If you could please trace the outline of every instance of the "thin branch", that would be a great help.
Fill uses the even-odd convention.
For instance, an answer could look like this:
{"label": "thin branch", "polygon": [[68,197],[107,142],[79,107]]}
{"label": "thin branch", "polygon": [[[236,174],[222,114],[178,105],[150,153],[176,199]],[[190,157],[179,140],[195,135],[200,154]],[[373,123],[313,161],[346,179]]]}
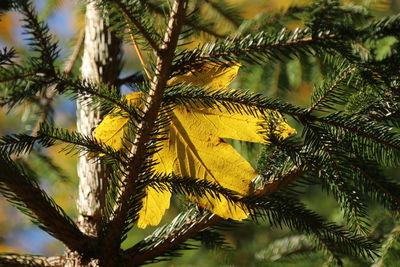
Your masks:
{"label": "thin branch", "polygon": [[350,164],[350,166],[354,169],[358,170],[366,179],[376,186],[379,190],[383,192],[392,198],[398,205],[399,207],[400,203],[400,197],[392,192],[373,177],[367,173],[364,169],[360,168],[360,167],[353,164]]}
{"label": "thin branch", "polygon": [[126,8],[121,2],[120,0],[110,0],[110,1],[115,3],[122,12],[126,18],[127,19],[133,23],[137,29],[142,35],[150,45],[154,51],[156,51],[158,53],[160,52],[160,48],[157,43],[151,36],[139,21],[138,21],[130,14]]}
{"label": "thin branch", "polygon": [[[277,43],[270,44],[265,46],[261,46],[254,48],[248,48],[238,49],[235,53],[239,54],[252,52],[259,51],[264,51],[270,49],[281,47],[285,47],[298,45],[315,42],[326,40],[334,40],[338,37],[336,35],[331,34],[325,36],[316,38],[312,37],[308,37],[301,39],[297,40],[293,40],[282,43],[279,42]],[[204,56],[198,59],[206,59],[209,57],[219,57],[228,55],[232,52],[228,52],[224,51],[226,52],[221,52]]]}
{"label": "thin branch", "polygon": [[0,79],[0,83],[4,82],[8,82],[16,80],[25,78],[36,75],[36,73],[28,72],[30,73],[25,73],[19,76],[9,77],[5,77],[7,78]]}
{"label": "thin branch", "polygon": [[[257,44],[257,42],[251,43],[251,47],[235,48],[223,47],[224,43],[217,43],[216,45],[212,45],[212,50],[218,50],[207,53],[205,52],[198,53],[204,49],[209,49],[209,47],[203,46],[193,51],[189,51],[183,54],[181,59],[174,65],[174,70],[178,70],[185,69],[185,66],[192,65],[209,61],[213,62],[216,59],[222,58],[226,61],[239,60],[239,58],[249,58],[254,53],[263,53],[268,56],[270,56],[268,50],[275,49],[281,49],[292,46],[298,48],[304,46],[315,44],[325,41],[335,41],[338,37],[332,34],[316,37],[306,37],[301,39],[297,39],[284,42],[280,40],[276,40],[270,43]],[[265,36],[258,40],[265,42]],[[236,41],[236,37],[228,42]],[[239,41],[243,43],[243,40]]]}
{"label": "thin branch", "polygon": [[67,61],[67,62],[64,68],[64,74],[67,76],[71,73],[72,69],[75,64],[82,49],[85,37],[85,33],[84,29],[81,29],[79,33],[78,38],[75,45],[74,49],[71,54]]}
{"label": "thin branch", "polygon": [[77,226],[56,203],[37,185],[33,182],[31,178],[27,177],[14,167],[10,161],[3,158],[0,161],[0,188],[3,187],[5,191],[5,197],[14,204],[36,220],[41,228],[62,242],[70,249],[84,254],[88,253],[89,249],[93,244],[93,239],[90,238],[82,233]]}
{"label": "thin branch", "polygon": [[[127,266],[144,264],[147,260],[152,259],[164,253],[178,244],[184,242],[198,232],[217,223],[224,219],[210,212],[206,212],[206,214],[196,221],[188,221],[179,229],[176,229],[170,236],[166,236],[164,240],[148,251],[141,251],[141,253],[137,253],[136,247],[132,247],[124,252],[123,256],[128,262]],[[254,195],[269,195],[288,185],[290,183],[303,176],[306,171],[300,168],[294,167],[285,174],[283,176],[272,179],[263,187],[254,192]],[[180,229],[186,229],[181,235],[177,235]]]}
{"label": "thin branch", "polygon": [[65,256],[57,256],[49,257],[34,255],[27,255],[17,254],[5,253],[0,255],[0,266],[8,267],[12,266],[17,267],[19,266],[24,267],[28,266],[33,267],[37,266],[38,267],[49,267],[47,266],[60,267],[65,266]]}
{"label": "thin branch", "polygon": [[[46,121],[50,111],[53,98],[54,98],[57,93],[57,88],[58,84],[54,84],[48,88],[42,98],[43,99],[42,108],[43,111],[37,121],[32,131],[32,136],[37,136],[40,130],[41,125]],[[85,34],[83,28],[79,34],[77,42],[74,49],[65,66],[64,71],[64,76],[69,76],[74,66],[82,48],[84,42],[84,38]]]}
{"label": "thin branch", "polygon": [[346,125],[342,123],[329,121],[322,117],[322,118],[314,116],[308,116],[304,114],[303,113],[302,118],[303,118],[309,121],[316,121],[324,123],[333,126],[344,129],[363,137],[373,140],[378,143],[382,144],[395,150],[400,151],[400,146],[397,145],[384,139],[380,138],[362,130],[361,130],[356,126],[353,127],[351,126]]}
{"label": "thin branch", "polygon": [[238,28],[240,27],[240,23],[238,22],[228,14],[215,3],[211,0],[203,0],[207,3],[219,13],[227,20],[233,24],[236,28]]}
{"label": "thin branch", "polygon": [[329,89],[327,89],[321,97],[306,111],[309,113],[310,113],[316,109],[329,95],[332,91],[333,92],[338,85],[339,84],[344,81],[347,77],[356,71],[356,70],[355,66],[344,73],[339,77],[335,80],[335,82],[331,85]]}
{"label": "thin branch", "polygon": [[146,75],[149,80],[151,79],[151,76],[149,72],[146,64],[143,57],[138,44],[134,35],[131,31],[130,33],[130,37],[136,52],[140,61],[142,65]]}
{"label": "thin branch", "polygon": [[109,253],[119,252],[120,244],[125,224],[131,204],[129,200],[135,192],[135,184],[140,174],[141,168],[146,156],[146,145],[150,139],[151,133],[158,115],[163,97],[164,90],[172,70],[172,63],[185,16],[187,4],[187,0],[175,0],[173,6],[162,46],[158,48],[159,52],[157,57],[156,74],[152,82],[150,90],[143,113],[143,119],[138,126],[137,135],[130,152],[131,156],[131,160],[128,167],[128,174],[122,182],[120,195],[115,208],[114,217],[107,227],[103,240],[105,242],[104,251],[101,255],[101,261],[106,266],[111,265],[119,259],[112,259]]}
{"label": "thin branch", "polygon": [[224,39],[228,37],[228,35],[224,34],[217,33],[217,32],[210,29],[210,27],[203,27],[205,26],[195,24],[189,21],[185,23],[187,26],[191,27],[196,30],[206,33],[216,38],[220,39]]}
{"label": "thin branch", "polygon": [[[212,30],[208,27],[205,27],[201,25],[195,24],[190,21],[185,21],[184,24],[196,30],[201,31],[219,39],[223,39],[227,37],[227,35],[221,34],[216,32]],[[158,7],[153,3],[149,2],[151,1],[146,1],[145,4],[152,10],[156,13],[160,15],[164,15],[164,13],[162,9]]]}
{"label": "thin branch", "polygon": [[[39,135],[42,137],[46,137],[56,141],[59,141],[65,144],[69,145],[78,146],[84,148],[88,148],[86,149],[90,150],[90,145],[83,141],[77,141],[69,139],[58,137],[60,136],[52,135],[51,134],[44,132],[40,127],[38,134]],[[102,149],[100,144],[96,144],[96,149],[97,147],[100,151],[101,149],[101,153],[108,156],[113,159],[122,164],[126,164],[125,163],[121,158],[114,155]]]}
{"label": "thin branch", "polygon": [[[319,122],[345,130],[355,134],[359,136],[367,138],[391,148],[395,150],[400,151],[400,146],[383,138],[374,135],[361,129],[358,125],[354,126],[347,125],[344,123],[327,119],[329,117],[318,117],[308,113],[307,110],[298,108],[299,109],[294,109],[292,105],[284,106],[277,106],[273,104],[266,102],[262,99],[257,97],[252,99],[253,103],[248,103],[247,99],[243,100],[236,97],[238,96],[232,96],[216,95],[207,99],[208,100],[222,103],[223,102],[228,102],[232,104],[247,105],[245,106],[254,107],[260,110],[268,109],[277,111],[283,114],[289,115],[297,118],[301,121],[315,122]],[[187,98],[198,99],[204,99],[207,97],[199,96],[193,96],[186,94],[186,95],[178,96],[183,99]],[[177,96],[174,97],[178,98]]]}

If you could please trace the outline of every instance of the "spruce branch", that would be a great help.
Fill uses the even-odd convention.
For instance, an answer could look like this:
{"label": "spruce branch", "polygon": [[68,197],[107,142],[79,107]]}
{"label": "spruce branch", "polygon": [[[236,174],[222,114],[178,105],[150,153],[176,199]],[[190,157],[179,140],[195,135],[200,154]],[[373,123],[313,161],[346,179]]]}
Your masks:
{"label": "spruce branch", "polygon": [[184,177],[180,177],[172,174],[170,175],[156,175],[148,179],[144,182],[146,185],[151,187],[159,191],[169,191],[183,194],[187,196],[191,196],[202,197],[206,195],[212,198],[219,199],[221,196],[226,198],[228,201],[233,202],[240,203],[240,196],[235,192],[227,189],[219,185],[212,182],[205,180],[201,180],[196,178]]}
{"label": "spruce branch", "polygon": [[37,222],[38,226],[65,244],[70,249],[84,254],[90,251],[93,244],[93,240],[82,233],[70,217],[55,203],[53,199],[48,196],[30,177],[23,173],[18,168],[12,161],[2,155],[1,157],[0,164],[2,171],[0,175],[0,191],[7,200],[14,205],[31,218],[33,222]]}
{"label": "spruce branch", "polygon": [[330,96],[334,94],[338,94],[338,92],[334,92],[340,90],[338,87],[339,86],[348,79],[348,77],[356,71],[355,67],[352,68],[348,69],[343,71],[343,69],[340,74],[341,75],[337,75],[336,79],[333,82],[328,88],[323,88],[321,94],[319,95],[314,93],[313,98],[314,98],[313,102],[314,102],[308,109],[308,113],[312,112],[321,106],[328,107],[332,108],[332,104],[329,98]]}
{"label": "spruce branch", "polygon": [[392,128],[381,125],[374,122],[362,122],[358,116],[350,115],[341,115],[340,113],[336,113],[325,117],[307,116],[301,117],[306,120],[312,122],[319,122],[323,124],[331,126],[344,130],[349,133],[353,134],[359,137],[368,139],[384,146],[391,149],[395,152],[400,150],[400,142],[398,138],[398,134],[390,129]]}
{"label": "spruce branch", "polygon": [[[162,239],[150,244],[146,244],[147,249],[143,248],[141,243],[125,251],[123,257],[127,260],[127,265],[132,264],[138,265],[146,263],[148,261],[166,253],[171,249],[195,235],[196,233],[221,221],[222,218],[206,210],[204,213],[189,219],[183,220],[182,224],[177,227],[172,222],[171,229],[174,230],[167,233],[169,234],[162,235]],[[273,179],[264,187],[257,190],[254,194],[257,196],[261,194],[265,196],[276,192],[290,183],[301,177],[305,174],[305,170],[296,167],[279,177]],[[186,213],[190,214],[190,211]]]}
{"label": "spruce branch", "polygon": [[394,181],[389,180],[391,179],[386,178],[384,173],[381,169],[376,162],[371,161],[367,161],[361,160],[358,156],[349,163],[351,168],[353,168],[358,175],[355,177],[355,181],[359,186],[360,189],[372,198],[382,204],[382,205],[395,211],[399,211],[400,199],[400,185]]}
{"label": "spruce branch", "polygon": [[[49,115],[50,110],[52,110],[52,101],[58,92],[57,87],[60,83],[56,83],[47,88],[43,95],[41,97],[41,102],[40,100],[42,112],[37,121],[32,131],[32,136],[36,136],[40,129],[41,125],[45,123]],[[73,51],[68,59],[64,68],[64,76],[67,77],[69,76],[75,64],[82,49],[83,44],[84,40],[84,32],[85,31],[81,30],[78,37],[77,42]]]}
{"label": "spruce branch", "polygon": [[0,266],[9,267],[41,267],[60,266],[64,266],[65,260],[63,256],[55,256],[49,257],[34,255],[15,254],[9,253],[0,253]]}
{"label": "spruce branch", "polygon": [[181,29],[184,21],[187,4],[187,0],[174,0],[168,25],[160,51],[157,57],[156,73],[151,85],[151,89],[149,93],[143,113],[143,119],[138,126],[137,135],[132,148],[130,152],[132,156],[128,168],[128,174],[122,182],[120,196],[115,206],[114,218],[110,221],[106,227],[104,236],[102,240],[107,243],[107,248],[104,252],[102,260],[110,263],[116,260],[108,257],[109,253],[119,251],[120,244],[122,237],[129,210],[131,209],[129,200],[135,193],[135,186],[144,162],[146,154],[146,145],[150,140],[151,134],[161,106],[164,90],[171,73],[171,68]]}
{"label": "spruce branch", "polygon": [[397,224],[392,230],[382,247],[382,254],[380,258],[377,258],[376,262],[371,266],[375,267],[388,266],[388,265],[393,264],[397,264],[399,255],[398,252],[398,246],[400,238],[400,226]]}
{"label": "spruce branch", "polygon": [[317,36],[311,36],[310,29],[306,28],[302,29],[298,28],[295,31],[289,31],[284,29],[279,33],[272,36],[267,32],[262,32],[252,35],[229,37],[221,42],[210,42],[190,51],[184,51],[180,53],[174,63],[174,74],[180,74],[188,71],[187,66],[194,66],[201,65],[207,62],[236,62],[245,61],[254,64],[259,64],[268,60],[277,60],[301,53],[312,54],[323,48],[329,51],[337,51],[345,57],[351,57],[349,47],[344,43],[339,43],[340,36],[329,33],[322,33]]}
{"label": "spruce branch", "polygon": [[186,90],[168,90],[164,98],[167,102],[192,106],[218,107],[220,105],[224,107],[228,110],[239,111],[249,114],[253,114],[254,109],[262,113],[268,113],[268,110],[273,110],[291,116],[295,118],[305,125],[312,123],[319,123],[323,125],[329,126],[333,129],[341,129],[338,133],[331,132],[331,134],[337,136],[343,132],[357,138],[365,138],[365,140],[369,140],[372,151],[377,152],[375,156],[384,155],[380,151],[384,151],[391,150],[391,157],[385,160],[390,160],[397,162],[395,155],[400,149],[399,133],[392,131],[390,127],[371,121],[362,121],[359,116],[352,114],[345,114],[338,112],[325,116],[319,116],[311,114],[305,109],[288,104],[277,100],[269,99],[259,95],[244,91],[233,90],[227,91],[215,91],[210,93],[202,89],[196,88]]}
{"label": "spruce branch", "polygon": [[212,0],[202,0],[208,4],[220,14],[227,20],[237,28],[239,28],[241,23],[238,14],[236,14],[234,9],[230,9],[226,7],[228,4],[224,2],[220,3],[217,3]]}
{"label": "spruce branch", "polygon": [[[186,19],[184,23],[184,25],[185,25],[198,31],[203,32],[212,36],[216,38],[223,39],[227,37],[228,36],[219,33],[213,30],[207,25],[198,21],[195,22],[191,20]],[[150,9],[159,15],[164,15],[165,13],[163,9],[155,4],[149,1],[144,2],[148,7]]]}
{"label": "spruce branch", "polygon": [[89,136],[82,135],[78,132],[70,131],[64,129],[52,127],[44,124],[42,124],[40,129],[36,137],[33,137],[38,141],[43,144],[51,144],[55,141],[59,141],[67,145],[63,150],[70,152],[77,148],[82,151],[86,153],[91,153],[94,155],[103,154],[108,157],[122,164],[126,164],[126,160],[122,152],[115,152],[114,149],[103,144],[98,142],[97,140]]}
{"label": "spruce branch", "polygon": [[125,262],[125,266],[140,265],[156,261],[157,257],[165,255],[168,256],[170,250],[173,250],[175,246],[178,246],[186,241],[202,230],[219,222],[221,218],[214,214],[208,211],[203,214],[199,214],[194,210],[190,210],[177,216],[170,224],[163,227],[152,236],[150,236],[143,241],[125,251],[122,256]]}
{"label": "spruce branch", "polygon": [[36,58],[32,58],[36,66],[39,70],[43,71],[45,75],[49,75],[51,77],[55,77],[57,72],[54,63],[57,57],[59,52],[58,47],[56,42],[53,42],[53,38],[49,31],[49,27],[42,22],[40,22],[34,9],[31,1],[18,0],[17,3],[19,9],[24,16],[23,21],[26,23],[22,26],[27,29],[26,34],[30,34],[34,38],[30,38],[30,45],[33,49],[35,51],[40,53],[39,62],[36,62]]}
{"label": "spruce branch", "polygon": [[38,140],[37,136],[32,136],[24,134],[16,134],[14,135],[5,135],[0,138],[0,153],[7,155],[15,155],[16,157],[20,157],[25,154],[30,153],[34,145],[38,142],[44,147],[48,147],[53,145],[53,141],[49,140]]}
{"label": "spruce branch", "polygon": [[[5,76],[5,71],[2,73],[1,73],[3,77],[0,78],[0,83],[13,81],[22,79],[30,77],[35,75],[37,74],[32,72],[18,73],[14,73],[14,75]],[[0,104],[0,105],[4,105],[1,101]],[[9,74],[11,74],[10,72]]]}
{"label": "spruce branch", "polygon": [[[40,98],[42,112],[39,117],[32,131],[32,136],[36,136],[38,133],[42,124],[46,122],[47,119],[52,108],[52,103],[53,99],[57,94],[58,90],[57,89],[58,83],[52,85],[48,88],[46,90]],[[66,63],[64,69],[64,76],[67,77],[69,76],[82,49],[83,43],[85,39],[85,33],[82,29],[79,34],[77,42],[74,49],[71,54]]]}
{"label": "spruce branch", "polygon": [[[105,84],[99,83],[95,84],[87,81],[83,81],[79,79],[67,79],[63,78],[59,80],[60,85],[59,89],[60,93],[64,93],[68,95],[73,99],[81,99],[85,101],[87,105],[91,105],[96,109],[99,105],[101,110],[106,111],[113,110],[113,115],[121,115],[125,117],[129,117],[134,125],[138,122],[142,120],[142,114],[136,107],[132,107],[125,98],[121,98],[118,88]],[[90,94],[90,98],[86,97]]]}
{"label": "spruce branch", "polygon": [[13,48],[9,49],[6,47],[4,47],[0,52],[0,66],[9,65],[15,64],[13,63],[13,59],[15,56],[16,52]]}
{"label": "spruce branch", "polygon": [[284,224],[293,230],[297,229],[303,232],[310,234],[315,237],[317,242],[333,255],[339,259],[339,254],[356,255],[360,255],[365,258],[371,258],[375,254],[376,247],[374,242],[368,238],[362,236],[335,224],[328,222],[320,216],[307,208],[300,202],[296,199],[286,194],[277,192],[267,198],[263,198],[257,201],[256,212],[255,216],[269,221],[274,226],[282,227]]}
{"label": "spruce branch", "polygon": [[[123,14],[128,21],[133,24],[140,33],[146,40],[148,43],[152,48],[154,52],[158,53],[160,52],[160,48],[157,42],[157,40],[154,40],[153,37],[141,23],[141,22],[134,17],[129,11],[126,5],[126,4],[119,0],[109,0],[107,1],[112,2],[116,4]],[[131,31],[130,34],[134,34]],[[141,3],[137,3],[135,4],[139,4]]]}
{"label": "spruce branch", "polygon": [[325,132],[323,128],[312,125],[306,125],[304,132],[305,139],[310,141],[305,142],[313,153],[321,155],[318,164],[322,170],[316,169],[316,171],[320,173],[323,183],[327,189],[332,192],[336,200],[341,204],[340,206],[346,217],[353,225],[356,230],[364,233],[368,232],[367,223],[368,217],[366,207],[364,203],[363,198],[357,186],[350,182],[352,179],[353,174],[347,163],[350,152],[343,148],[341,143],[336,143],[334,137]]}

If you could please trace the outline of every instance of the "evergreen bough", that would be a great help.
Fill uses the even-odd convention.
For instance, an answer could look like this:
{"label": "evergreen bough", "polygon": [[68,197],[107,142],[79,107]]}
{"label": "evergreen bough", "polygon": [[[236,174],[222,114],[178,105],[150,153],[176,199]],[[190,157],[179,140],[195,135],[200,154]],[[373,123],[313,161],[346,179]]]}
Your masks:
{"label": "evergreen bough", "polygon": [[[251,211],[251,220],[268,222],[272,227],[288,227],[294,234],[274,242],[265,250],[254,254],[254,261],[286,264],[292,258],[299,262],[313,260],[339,265],[344,263],[390,265],[398,255],[399,240],[398,219],[392,219],[393,231],[381,234],[371,226],[374,222],[369,215],[369,205],[374,201],[394,216],[398,213],[400,204],[400,183],[386,173],[387,168],[398,168],[400,163],[400,128],[399,15],[376,19],[366,7],[332,1],[316,1],[307,6],[291,8],[279,15],[262,14],[253,19],[243,19],[239,10],[223,1],[207,0],[197,1],[175,0],[172,6],[166,1],[152,1],[98,0],[99,8],[106,10],[114,33],[129,43],[131,33],[137,38],[140,48],[149,51],[149,61],[159,64],[163,72],[158,71],[153,63],[150,70],[155,77],[152,82],[139,72],[110,84],[89,82],[59,67],[59,48],[47,25],[39,20],[32,1],[3,1],[1,8],[15,10],[21,13],[31,52],[22,58],[11,48],[3,48],[0,53],[1,106],[12,109],[22,105],[37,105],[42,108],[33,131],[3,136],[0,140],[0,193],[42,229],[63,243],[67,249],[66,255],[50,257],[14,254],[0,254],[0,266],[49,266],[66,265],[75,257],[82,266],[94,261],[101,266],[132,266],[167,260],[180,255],[183,250],[196,248],[190,240],[200,241],[203,246],[213,248],[227,246],[222,230],[230,230],[238,225],[191,205],[168,224],[160,227],[145,239],[126,249],[121,249],[121,245],[137,219],[145,186],[181,194],[221,196],[245,206]],[[168,106],[182,104],[188,107],[224,107],[228,110],[246,113],[278,111],[297,126],[297,134],[285,140],[276,139],[271,132],[262,133],[272,141],[263,147],[258,166],[260,176],[253,182],[259,194],[243,198],[220,186],[194,177],[161,176],[152,172],[151,156],[157,148],[157,132],[167,121]],[[102,163],[110,168],[107,178],[109,185],[98,232],[94,236],[83,233],[74,221],[40,186],[27,161],[28,156],[42,158],[54,172],[61,172],[42,148],[64,143],[66,153],[82,152],[95,157],[102,155]],[[138,140],[136,154],[129,151],[116,151],[88,136],[58,127],[51,119],[53,98],[59,94],[74,99],[90,96],[87,104],[100,109],[105,113],[116,107],[129,116],[132,130],[124,136],[126,143],[131,144]],[[237,83],[245,90],[211,92],[202,88],[180,85],[166,88],[166,80],[209,62],[221,63],[240,62],[245,65]],[[302,203],[302,196],[310,186],[318,186],[323,193],[333,196],[343,212],[343,225],[328,221]],[[299,84],[291,71],[302,74],[303,81],[316,82],[308,107],[285,102],[285,96]],[[120,88],[125,84],[152,95],[144,111],[133,108],[120,98]],[[197,7],[202,4],[230,25],[223,32],[202,14]],[[186,49],[183,44],[192,36],[201,36],[211,40],[193,49]],[[395,41],[382,57],[380,40],[392,37]],[[169,16],[174,7],[176,13],[170,28],[156,21]],[[292,31],[282,25],[292,20],[301,20],[304,26]],[[134,180],[122,183],[120,178],[127,175]],[[275,93],[270,90],[271,84],[277,84]],[[170,34],[163,38],[165,30]]]}

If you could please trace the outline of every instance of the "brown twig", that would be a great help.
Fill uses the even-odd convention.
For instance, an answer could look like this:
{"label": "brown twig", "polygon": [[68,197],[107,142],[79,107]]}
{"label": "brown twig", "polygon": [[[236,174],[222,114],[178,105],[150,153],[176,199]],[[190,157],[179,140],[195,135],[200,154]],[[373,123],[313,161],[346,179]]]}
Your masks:
{"label": "brown twig", "polygon": [[142,65],[146,75],[149,80],[151,80],[151,76],[147,68],[147,66],[144,60],[141,52],[135,37],[132,32],[131,34],[130,32],[130,37],[132,41],[134,47],[140,61]]}

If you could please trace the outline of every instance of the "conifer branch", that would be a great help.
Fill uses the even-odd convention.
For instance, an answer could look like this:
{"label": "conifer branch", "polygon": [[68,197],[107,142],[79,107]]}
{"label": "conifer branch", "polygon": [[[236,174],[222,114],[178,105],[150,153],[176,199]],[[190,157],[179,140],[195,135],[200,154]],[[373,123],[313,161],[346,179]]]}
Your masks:
{"label": "conifer branch", "polygon": [[[201,24],[195,23],[189,20],[185,20],[184,24],[196,30],[203,32],[212,36],[216,38],[223,39],[227,37],[227,35],[224,35],[210,29],[210,27],[207,27]],[[145,3],[151,10],[160,15],[164,15],[164,13],[162,9],[153,3],[149,1],[146,1]]]}
{"label": "conifer branch", "polygon": [[225,10],[218,4],[214,2],[212,1],[214,0],[202,0],[208,4],[219,13],[227,20],[231,23],[237,28],[241,27],[240,26],[240,22],[239,22],[230,14]]}
{"label": "conifer branch", "polygon": [[268,110],[274,110],[279,112],[296,118],[304,124],[317,122],[344,130],[357,136],[366,138],[390,148],[396,151],[400,151],[400,143],[398,137],[398,133],[389,131],[389,128],[383,125],[379,125],[374,122],[367,122],[361,121],[359,117],[354,115],[343,115],[340,113],[336,113],[323,117],[319,117],[310,113],[305,109],[296,107],[289,104],[278,101],[265,98],[259,95],[243,91],[216,91],[211,94],[201,89],[191,89],[187,90],[182,90],[168,91],[165,97],[165,101],[187,105],[197,105],[211,107],[221,105],[230,110],[240,110],[250,115],[254,108],[258,110],[262,113]]}
{"label": "conifer branch", "polygon": [[[340,120],[346,119],[343,117],[338,116],[338,120],[331,120],[332,117],[321,117],[302,115],[304,119],[313,122],[317,121],[322,123],[340,128],[356,134],[356,135],[370,139],[378,143],[382,144],[395,150],[400,151],[400,143],[390,142],[393,141],[387,138],[382,138],[378,136],[364,130],[359,126],[366,126],[362,124],[364,123],[359,123],[359,125],[349,125],[349,121],[345,122]],[[391,139],[395,140],[395,135],[393,132]],[[360,118],[351,118],[347,118],[354,121]]]}
{"label": "conifer branch", "polygon": [[336,89],[339,84],[347,79],[350,75],[356,71],[356,68],[354,67],[345,72],[340,76],[333,82],[329,88],[325,89],[325,90],[321,96],[317,99],[313,105],[308,108],[307,112],[310,113],[312,112],[319,107],[320,104],[323,103],[326,98]]}
{"label": "conifer branch", "polygon": [[108,0],[111,2],[115,3],[122,12],[126,18],[126,19],[130,21],[142,35],[150,45],[154,51],[158,53],[160,52],[160,48],[156,41],[152,37],[147,31],[145,27],[129,13],[127,9],[123,3],[119,0]]}
{"label": "conifer branch", "polygon": [[375,253],[376,245],[372,240],[367,237],[358,235],[352,231],[344,228],[333,223],[327,222],[323,217],[308,209],[299,200],[282,193],[277,192],[269,197],[258,200],[256,209],[260,211],[255,216],[269,221],[273,226],[278,226],[282,227],[283,223],[293,230],[298,229],[317,238],[317,242],[333,255],[343,254],[352,255],[360,255],[366,258],[371,258]]}
{"label": "conifer branch", "polygon": [[175,0],[172,8],[170,17],[164,39],[163,44],[159,49],[159,53],[157,59],[156,74],[152,82],[150,91],[146,102],[147,104],[143,112],[143,119],[138,126],[137,135],[130,153],[132,154],[128,169],[128,174],[122,182],[120,196],[117,201],[113,218],[106,227],[103,239],[107,244],[102,259],[105,264],[115,262],[116,259],[109,259],[109,253],[119,251],[120,244],[124,230],[129,210],[131,209],[131,198],[135,193],[135,185],[140,174],[146,154],[146,145],[149,141],[162,102],[164,89],[170,76],[172,63],[177,45],[180,33],[185,17],[185,13],[187,5],[187,0]]}
{"label": "conifer branch", "polygon": [[[12,65],[13,63],[13,58],[15,57],[16,53],[15,49],[11,48],[11,49],[6,48],[8,47],[4,47],[0,52],[0,66],[7,65]],[[1,17],[1,13],[0,15]]]}
{"label": "conifer branch", "polygon": [[[350,163],[350,167],[360,174],[365,179],[364,183],[360,182],[360,188],[367,187],[364,185],[370,184],[373,186],[370,190],[365,193],[372,195],[377,195],[373,198],[383,203],[384,206],[390,206],[391,209],[398,211],[400,206],[400,186],[399,184],[386,179],[378,166],[376,166],[376,163],[371,162],[367,162],[364,164],[361,163],[359,157],[356,160]],[[387,201],[389,198],[389,205],[387,205]]]}
{"label": "conifer branch", "polygon": [[317,36],[310,36],[310,30],[306,28],[301,30],[299,28],[292,32],[283,29],[278,35],[271,37],[269,33],[263,32],[253,35],[242,36],[226,39],[222,42],[207,43],[191,51],[185,51],[180,54],[174,65],[174,72],[181,73],[188,71],[187,66],[201,65],[207,62],[233,62],[246,61],[255,64],[259,64],[269,59],[277,60],[283,57],[287,57],[289,53],[294,54],[303,52],[306,53],[312,53],[313,49],[317,50],[323,48],[334,50],[342,47],[341,51],[347,56],[347,48],[343,48],[343,45],[338,45],[339,36],[330,33]]}
{"label": "conifer branch", "polygon": [[9,253],[0,253],[0,266],[9,267],[13,266],[14,267],[51,267],[49,266],[56,267],[60,267],[65,266],[65,257],[61,256],[55,256],[49,257],[34,255],[15,254]]}
{"label": "conifer branch", "polygon": [[[186,222],[178,228],[177,228],[162,240],[162,242],[157,242],[157,246],[153,246],[151,250],[143,251],[138,252],[138,248],[135,246],[125,251],[123,256],[127,262],[127,267],[133,264],[138,265],[146,263],[147,261],[163,254],[168,250],[192,237],[194,234],[223,220],[222,218],[205,210],[205,214],[194,220],[190,220]],[[290,183],[301,177],[305,174],[305,170],[295,167],[279,177],[272,179],[263,187],[254,192],[254,195],[260,196],[259,195],[265,196],[276,192]]]}
{"label": "conifer branch", "polygon": [[[51,106],[53,98],[54,98],[58,91],[57,88],[60,84],[54,84],[47,89],[41,97],[42,101],[41,102],[41,106],[42,112],[37,121],[32,131],[32,136],[36,136],[40,130],[41,125],[46,122],[48,116],[52,108]],[[77,42],[73,51],[66,64],[64,68],[64,76],[68,77],[69,76],[76,61],[77,60],[83,45],[84,39],[84,30],[81,30],[79,34]]]}
{"label": "conifer branch", "polygon": [[35,12],[31,1],[16,1],[19,3],[17,5],[24,16],[23,20],[26,24],[23,26],[27,29],[26,33],[31,34],[33,38],[28,40],[30,40],[30,46],[36,51],[40,53],[39,60],[37,67],[41,70],[45,72],[45,74],[55,78],[57,72],[54,63],[58,55],[59,50],[56,42],[53,42],[52,36],[49,32],[49,28],[42,22],[38,18]]}
{"label": "conifer branch", "polygon": [[13,76],[6,77],[0,78],[0,83],[13,81],[26,78],[36,75],[36,73],[30,72],[26,73],[23,73]]}
{"label": "conifer branch", "polygon": [[[121,99],[118,89],[105,84],[92,84],[86,81],[79,80],[75,81],[67,80],[61,80],[62,86],[64,86],[63,90],[68,93],[72,94],[73,98],[82,98],[88,101],[88,105],[93,104],[104,104],[104,102],[108,103],[107,108],[111,109],[116,108],[127,113],[133,120],[140,121],[141,118],[134,108],[130,107],[125,99]],[[90,95],[92,99],[86,99],[84,95]]]}
{"label": "conifer branch", "polygon": [[[47,89],[41,97],[42,101],[41,102],[41,106],[42,112],[37,121],[32,131],[32,136],[37,136],[38,133],[42,124],[45,123],[52,108],[51,106],[53,98],[54,98],[58,91],[57,88],[59,84],[54,84]],[[85,31],[81,30],[78,39],[77,43],[64,69],[64,75],[67,76],[69,75],[78,57],[82,47],[84,39],[84,32]]]}
{"label": "conifer branch", "polygon": [[222,220],[220,217],[207,211],[206,210],[205,214],[191,218],[186,219],[183,224],[178,227],[174,227],[174,230],[163,237],[162,241],[158,242],[150,247],[152,248],[147,250],[142,250],[138,247],[134,246],[124,252],[122,256],[125,262],[125,266],[142,265],[153,259],[155,259],[159,256],[162,255],[179,244],[184,242],[200,231],[217,223]]}
{"label": "conifer branch", "polygon": [[117,162],[124,164],[123,158],[120,152],[115,153],[113,149],[101,144],[97,142],[97,140],[90,138],[92,137],[85,136],[79,133],[57,128],[50,127],[44,124],[42,124],[37,135],[36,139],[45,144],[50,142],[49,140],[59,141],[67,145],[71,145],[74,147],[69,150],[71,150],[76,146],[88,153],[91,152],[95,153],[95,155],[99,154],[103,154],[113,159]]}
{"label": "conifer branch", "polygon": [[27,215],[44,230],[65,244],[70,249],[84,254],[89,252],[93,244],[93,240],[82,233],[70,217],[38,186],[32,178],[20,172],[16,166],[8,159],[2,156],[0,163],[0,169],[2,170],[0,174],[0,191],[8,201],[12,203],[23,212]]}

